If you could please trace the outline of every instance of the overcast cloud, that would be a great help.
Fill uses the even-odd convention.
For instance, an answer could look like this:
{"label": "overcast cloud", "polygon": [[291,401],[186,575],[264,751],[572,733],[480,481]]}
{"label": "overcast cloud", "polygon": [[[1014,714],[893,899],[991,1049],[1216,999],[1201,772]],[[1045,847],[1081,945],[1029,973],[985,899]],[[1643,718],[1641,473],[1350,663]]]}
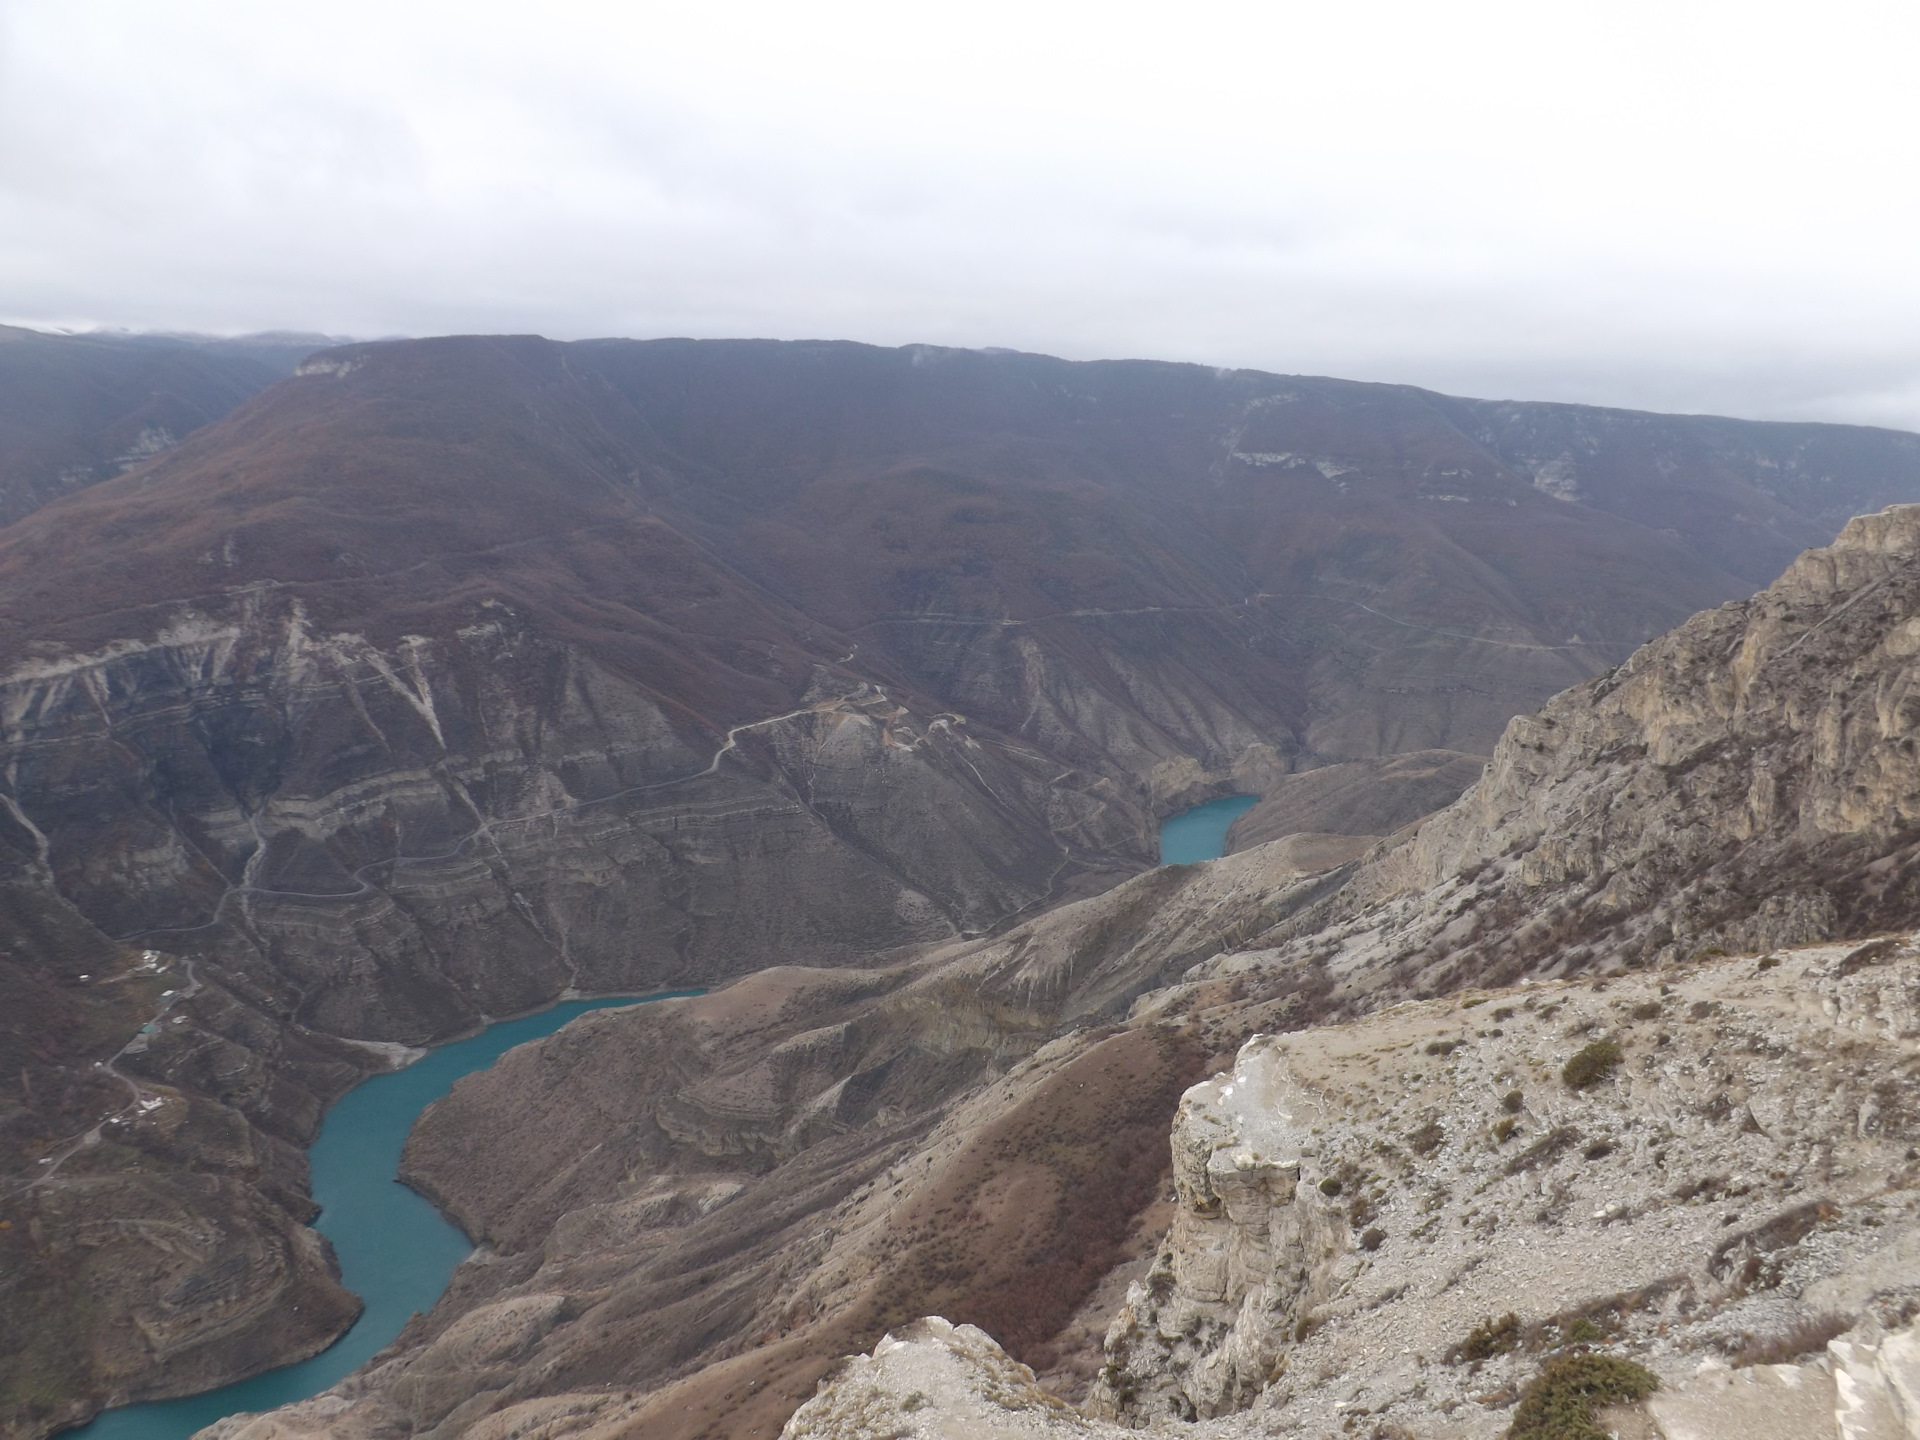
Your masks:
{"label": "overcast cloud", "polygon": [[1919,6],[1368,0],[1262,3],[643,3],[189,0],[0,0],[0,317],[24,324],[352,334],[535,331],[554,336],[748,335],[1011,346],[1079,358],[1141,356],[1421,383],[1462,393],[1920,426]]}

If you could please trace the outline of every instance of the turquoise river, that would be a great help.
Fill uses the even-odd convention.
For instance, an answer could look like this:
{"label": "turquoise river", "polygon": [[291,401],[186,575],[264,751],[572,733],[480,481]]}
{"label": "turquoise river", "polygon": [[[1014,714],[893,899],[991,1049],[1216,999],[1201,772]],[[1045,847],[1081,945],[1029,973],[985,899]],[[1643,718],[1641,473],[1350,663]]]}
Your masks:
{"label": "turquoise river", "polygon": [[322,1209],[314,1226],[332,1242],[340,1262],[344,1284],[366,1302],[364,1312],[344,1336],[317,1356],[201,1395],[112,1409],[67,1436],[94,1440],[180,1440],[232,1413],[265,1410],[306,1398],[331,1386],[391,1342],[414,1312],[430,1309],[471,1247],[465,1236],[424,1199],[396,1180],[404,1139],[422,1110],[466,1074],[486,1067],[512,1047],[548,1035],[585,1011],[671,998],[667,995],[566,1002],[537,1014],[493,1024],[477,1035],[432,1050],[406,1069],[373,1076],[342,1097],[330,1111],[310,1152],[313,1197]]}
{"label": "turquoise river", "polygon": [[[371,1077],[333,1106],[310,1152],[313,1194],[322,1211],[314,1226],[332,1242],[341,1265],[343,1282],[364,1300],[366,1309],[343,1338],[317,1356],[214,1391],[109,1411],[70,1435],[85,1440],[180,1440],[230,1414],[271,1409],[319,1393],[350,1373],[393,1339],[413,1313],[431,1308],[471,1248],[464,1235],[423,1198],[396,1181],[402,1146],[419,1113],[466,1074],[486,1067],[512,1047],[550,1034],[583,1012],[669,996],[567,1002],[531,1016],[497,1023],[471,1038],[436,1048],[409,1068]],[[1160,831],[1161,863],[1187,863],[1222,856],[1228,827],[1257,802],[1251,795],[1220,798],[1167,818]]]}
{"label": "turquoise river", "polygon": [[1211,801],[1167,818],[1162,824],[1160,835],[1160,860],[1162,864],[1189,863],[1221,857],[1225,853],[1226,835],[1232,823],[1257,803],[1257,796],[1234,795]]}

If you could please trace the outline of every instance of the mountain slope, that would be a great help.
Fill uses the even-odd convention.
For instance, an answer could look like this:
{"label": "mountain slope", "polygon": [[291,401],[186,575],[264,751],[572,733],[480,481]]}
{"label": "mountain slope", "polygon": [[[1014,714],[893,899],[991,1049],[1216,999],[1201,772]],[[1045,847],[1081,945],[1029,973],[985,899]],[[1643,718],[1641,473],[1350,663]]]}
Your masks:
{"label": "mountain slope", "polygon": [[320,336],[265,335],[236,338],[99,334],[65,335],[0,326],[0,524],[8,523],[53,500],[135,467],[289,374],[304,355],[333,343]]}

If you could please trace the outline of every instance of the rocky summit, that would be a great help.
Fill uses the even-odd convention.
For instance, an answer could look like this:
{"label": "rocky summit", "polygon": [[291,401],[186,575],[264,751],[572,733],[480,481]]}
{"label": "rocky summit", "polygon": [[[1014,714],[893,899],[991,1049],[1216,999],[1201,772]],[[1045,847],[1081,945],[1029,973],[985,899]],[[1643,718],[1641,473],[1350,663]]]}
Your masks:
{"label": "rocky summit", "polygon": [[[1177,1139],[1216,1071],[1289,1105],[1292,1046],[1484,991],[1529,1020],[1459,1023],[1496,1071],[1553,1065],[1558,1033],[1525,983],[1672,989],[1717,962],[1913,926],[1906,668],[1915,653],[1914,510],[1845,517],[1920,496],[1920,441],[1895,433],[1462,401],[1397,386],[919,347],[472,337],[323,349],[249,399],[239,378],[122,469],[111,431],[145,414],[139,390],[39,431],[0,412],[0,454],[69,455],[57,493],[29,475],[0,537],[0,1163],[0,1423],[37,1437],[118,1402],[198,1391],[323,1347],[356,1312],[312,1230],[304,1150],[333,1098],[420,1048],[566,996],[707,987],[711,994],[591,1015],[462,1082],[418,1124],[403,1170],[479,1243],[440,1304],[334,1391],[221,1434],[773,1436],[844,1356],[922,1332],[1013,1385],[1028,1365],[1048,1424],[1198,1423],[1325,1398],[1301,1376],[1386,1342],[1336,1314],[1351,1268],[1412,1264],[1406,1194],[1466,1193],[1525,1147],[1571,1129],[1626,1156],[1627,1115],[1579,1121],[1607,1092],[1526,1081],[1507,1137],[1470,1143],[1472,1085],[1419,1121],[1349,1066],[1322,1076],[1344,1117],[1338,1155],[1247,1111],[1246,1170]],[[1230,790],[1260,794],[1223,860],[1152,869],[1161,817]],[[1534,1328],[1481,1364],[1492,1396],[1567,1349],[1547,1287],[1472,1319]],[[1258,1198],[1271,1212],[1268,1273],[1230,1219]],[[1558,1149],[1502,1189],[1573,1185],[1575,1160]],[[1427,1247],[1468,1261],[1489,1205]],[[1408,1353],[1428,1357],[1458,1317],[1439,1308]],[[1867,1203],[1845,1186],[1819,1196],[1853,1226]],[[1859,1303],[1845,1345],[1881,1346]],[[1687,1325],[1721,1293],[1695,1277]],[[1791,1146],[1766,1168],[1812,1173]]]}

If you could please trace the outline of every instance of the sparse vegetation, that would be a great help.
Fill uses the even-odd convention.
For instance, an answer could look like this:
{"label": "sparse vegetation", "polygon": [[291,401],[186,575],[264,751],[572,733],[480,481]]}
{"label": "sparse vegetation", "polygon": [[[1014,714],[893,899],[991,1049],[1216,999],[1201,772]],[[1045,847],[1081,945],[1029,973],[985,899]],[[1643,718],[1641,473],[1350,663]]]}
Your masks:
{"label": "sparse vegetation", "polygon": [[1501,1102],[1501,1108],[1510,1115],[1518,1115],[1524,1107],[1524,1093],[1518,1089],[1512,1089],[1504,1095]]}
{"label": "sparse vegetation", "polygon": [[1445,1131],[1438,1121],[1430,1121],[1407,1136],[1407,1144],[1416,1155],[1424,1158],[1438,1149],[1445,1142]]}
{"label": "sparse vegetation", "polygon": [[1329,1197],[1337,1197],[1342,1191],[1342,1182],[1336,1176],[1327,1176],[1319,1182],[1319,1189],[1321,1193]]}
{"label": "sparse vegetation", "polygon": [[1496,1145],[1503,1144],[1512,1137],[1518,1128],[1520,1122],[1516,1116],[1509,1115],[1501,1118],[1495,1122],[1491,1128],[1491,1133]]}
{"label": "sparse vegetation", "polygon": [[1521,1323],[1516,1313],[1510,1311],[1499,1319],[1487,1318],[1473,1328],[1458,1348],[1457,1354],[1460,1359],[1471,1362],[1484,1360],[1517,1349],[1521,1342],[1522,1330]]}
{"label": "sparse vegetation", "polygon": [[1851,1319],[1842,1315],[1829,1313],[1803,1319],[1778,1336],[1757,1338],[1750,1334],[1743,1335],[1741,1344],[1731,1357],[1731,1364],[1736,1368],[1756,1365],[1791,1363],[1807,1355],[1823,1352],[1829,1342],[1851,1328]]}
{"label": "sparse vegetation", "polygon": [[1601,1406],[1641,1399],[1658,1388],[1658,1378],[1643,1367],[1617,1357],[1582,1353],[1550,1358],[1521,1394],[1506,1440],[1608,1440],[1607,1432],[1594,1423],[1593,1412]]}
{"label": "sparse vegetation", "polygon": [[1622,1060],[1622,1052],[1618,1044],[1610,1039],[1601,1039],[1590,1042],[1568,1059],[1561,1071],[1562,1081],[1568,1088],[1577,1091],[1587,1089],[1609,1077]]}
{"label": "sparse vegetation", "polygon": [[1554,1128],[1508,1162],[1503,1171],[1508,1176],[1536,1169],[1553,1161],[1565,1150],[1580,1140],[1580,1134],[1576,1127],[1560,1126]]}
{"label": "sparse vegetation", "polygon": [[1360,1244],[1363,1249],[1369,1252],[1378,1251],[1387,1237],[1386,1232],[1381,1228],[1374,1226],[1367,1229],[1361,1236]]}
{"label": "sparse vegetation", "polygon": [[1633,1019],[1642,1021],[1657,1019],[1662,1015],[1662,1007],[1657,1000],[1649,1000],[1635,1005],[1630,1012]]}
{"label": "sparse vegetation", "polygon": [[1449,1055],[1455,1050],[1462,1047],[1466,1041],[1457,1040],[1437,1040],[1429,1043],[1425,1048],[1425,1053],[1430,1056],[1444,1057]]}

